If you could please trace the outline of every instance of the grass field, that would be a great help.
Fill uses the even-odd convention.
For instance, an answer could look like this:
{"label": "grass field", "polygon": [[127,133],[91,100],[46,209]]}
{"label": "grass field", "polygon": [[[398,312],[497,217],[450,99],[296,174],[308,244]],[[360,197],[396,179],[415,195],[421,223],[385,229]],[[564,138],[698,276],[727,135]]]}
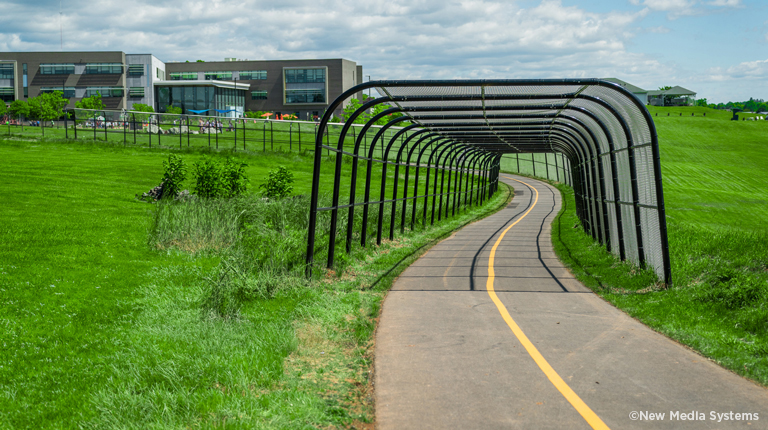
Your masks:
{"label": "grass field", "polygon": [[[500,193],[487,205],[462,214],[430,229],[416,231],[378,248],[359,249],[344,258],[343,265],[311,283],[293,273],[278,273],[271,279],[248,276],[244,281],[257,283],[232,318],[221,318],[205,310],[229,252],[210,248],[193,253],[149,235],[164,207],[136,201],[133,196],[158,184],[167,150],[152,150],[99,143],[48,141],[0,141],[0,335],[0,428],[308,428],[361,427],[372,420],[370,374],[372,334],[379,304],[391,280],[428,244],[474,218],[504,205],[507,193]],[[252,246],[270,255],[286,243],[303,244],[302,226],[285,227],[279,220],[306,214],[305,200],[291,200],[294,204],[256,202],[254,218],[269,210],[276,215],[260,229],[247,227],[242,236],[262,240]],[[246,172],[256,186],[275,165],[285,165],[296,174],[294,194],[306,194],[310,187],[311,157],[293,153],[236,154],[222,153],[213,157],[231,156],[250,164]],[[179,152],[189,164],[210,155],[203,150]],[[321,174],[327,184],[333,163],[326,163]]]}
{"label": "grass field", "polygon": [[[142,124],[138,123],[138,130],[93,127],[81,121],[76,131],[71,120],[66,125],[62,120],[53,127],[32,127],[25,125],[0,125],[0,136],[21,138],[76,139],[82,141],[98,141],[142,147],[188,148],[244,151],[255,152],[310,152],[314,150],[317,123],[301,121],[261,120],[246,120],[239,122],[236,130],[228,131],[229,125],[225,118],[223,132],[210,134],[199,133],[201,128],[193,121],[189,128],[190,133],[174,134],[151,134],[142,130]],[[360,152],[366,154],[373,140],[381,127],[373,125],[361,139]],[[329,133],[326,138],[326,144],[336,145],[344,124],[330,123],[328,127]],[[353,150],[355,141],[361,131],[361,125],[357,124],[350,128],[345,139],[345,151]],[[384,132],[383,137],[387,143],[399,131],[400,127],[392,127]],[[394,159],[403,139],[401,138],[394,144],[389,158]],[[377,157],[384,157],[379,144],[374,152]],[[176,126],[171,124],[161,124],[162,130],[168,130]]]}
{"label": "grass field", "polygon": [[659,137],[674,285],[667,289],[657,289],[653,275],[617,261],[578,229],[570,228],[577,222],[571,189],[560,185],[567,207],[553,225],[553,240],[560,257],[582,281],[614,304],[653,328],[697,350],[728,368],[768,386],[768,227],[768,189],[764,186],[768,179],[768,122],[743,121],[733,122],[719,112],[704,108],[667,108],[673,112],[684,109],[697,115],[664,115],[664,108],[652,108]]}

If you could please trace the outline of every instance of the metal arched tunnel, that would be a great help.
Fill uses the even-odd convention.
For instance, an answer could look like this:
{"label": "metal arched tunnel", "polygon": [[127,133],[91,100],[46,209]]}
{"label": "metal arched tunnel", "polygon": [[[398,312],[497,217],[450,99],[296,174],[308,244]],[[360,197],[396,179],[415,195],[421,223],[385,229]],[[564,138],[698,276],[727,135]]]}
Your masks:
{"label": "metal arched tunnel", "polygon": [[[314,260],[327,247],[327,266],[332,267],[338,244],[345,243],[349,253],[357,238],[364,247],[374,234],[379,245],[387,228],[390,240],[399,232],[451,216],[463,207],[481,203],[497,190],[501,155],[515,153],[561,153],[570,165],[568,182],[574,187],[577,214],[585,231],[620,258],[651,269],[668,285],[671,275],[657,135],[649,112],[633,95],[619,85],[596,79],[548,80],[371,81],[351,88],[330,104],[319,125],[316,139],[306,262],[310,271]],[[370,87],[384,96],[367,100],[340,128],[336,142],[330,140],[329,120],[346,99]],[[325,206],[320,206],[322,184],[322,163],[333,163],[333,187]],[[380,103],[387,106],[356,131],[351,131],[354,120]],[[317,244],[318,215],[329,211],[321,229],[328,229],[328,244]],[[340,229],[339,212],[344,211],[346,216]],[[324,160],[323,153],[335,155]],[[372,125],[386,120],[383,126]],[[342,189],[347,192],[341,202]]]}

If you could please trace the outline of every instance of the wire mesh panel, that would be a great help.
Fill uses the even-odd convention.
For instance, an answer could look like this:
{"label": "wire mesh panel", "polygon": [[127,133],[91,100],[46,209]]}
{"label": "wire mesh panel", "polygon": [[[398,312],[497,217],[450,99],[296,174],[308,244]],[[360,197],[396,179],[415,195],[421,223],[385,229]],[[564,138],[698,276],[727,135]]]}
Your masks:
{"label": "wire mesh panel", "polygon": [[[576,194],[576,210],[584,229],[616,255],[640,265],[651,267],[664,282],[671,282],[658,144],[654,125],[645,107],[630,93],[614,83],[593,79],[567,79],[563,80],[371,81],[352,88],[331,103],[318,127],[315,142],[315,159],[307,252],[308,271],[312,267],[319,249],[331,268],[339,245],[349,252],[354,238],[364,247],[374,236],[377,244],[386,233],[392,238],[399,224],[400,231],[435,222],[454,213],[462,202],[479,205],[497,189],[501,154],[517,154],[516,163],[525,162],[519,154],[540,154],[527,159],[535,175],[571,183]],[[328,124],[333,112],[353,93],[374,87],[382,97],[367,100],[347,121],[353,121],[374,106],[384,104],[386,110],[358,129],[348,124]],[[369,124],[374,121],[410,125],[398,136],[379,132],[371,137]],[[328,243],[317,248],[319,217],[329,212],[329,232],[320,232]],[[321,179],[320,170],[331,168],[333,172]],[[341,228],[347,235],[337,235]],[[389,226],[382,222],[389,217]]]}

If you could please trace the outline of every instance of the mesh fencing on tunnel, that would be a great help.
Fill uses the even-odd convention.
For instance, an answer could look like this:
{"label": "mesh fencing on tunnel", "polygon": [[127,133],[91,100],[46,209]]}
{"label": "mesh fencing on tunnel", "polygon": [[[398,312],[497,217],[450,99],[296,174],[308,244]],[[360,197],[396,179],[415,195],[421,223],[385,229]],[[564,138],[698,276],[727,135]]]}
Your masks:
{"label": "mesh fencing on tunnel", "polygon": [[[391,240],[396,232],[431,224],[490,197],[498,187],[500,158],[504,154],[552,153],[567,159],[569,177],[562,180],[574,186],[578,216],[584,229],[611,252],[640,266],[652,268],[662,282],[671,283],[671,277],[658,144],[654,123],[644,106],[630,93],[615,83],[593,79],[553,80],[373,81],[350,88],[331,104],[319,125],[316,140],[307,252],[308,271],[317,256],[324,255],[328,268],[333,266],[338,247],[349,253],[355,241],[366,247],[374,236],[378,245],[386,233]],[[354,93],[373,87],[382,96],[369,99],[350,116],[334,143],[322,138],[334,111]],[[373,123],[384,122],[364,152],[360,152],[362,137]],[[368,120],[355,139],[348,139],[347,130],[358,117]],[[318,244],[318,231],[327,232],[327,245]],[[406,124],[396,134],[385,135],[384,130]],[[376,116],[365,113],[379,104],[384,106]]]}

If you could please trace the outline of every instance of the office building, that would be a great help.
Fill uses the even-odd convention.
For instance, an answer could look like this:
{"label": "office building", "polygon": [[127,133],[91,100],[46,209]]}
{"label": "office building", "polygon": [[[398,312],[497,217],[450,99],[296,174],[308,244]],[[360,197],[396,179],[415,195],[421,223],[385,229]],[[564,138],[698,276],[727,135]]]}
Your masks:
{"label": "office building", "polygon": [[[62,91],[70,101],[68,107],[74,107],[77,101],[95,94],[100,94],[107,109],[131,109],[135,103],[147,104],[162,113],[170,105],[182,108],[183,113],[226,116],[241,116],[246,111],[266,111],[281,115],[292,114],[304,120],[323,115],[331,101],[353,86],[363,82],[362,66],[346,59],[253,61],[230,59],[218,62],[164,62],[151,54],[128,54],[118,51],[100,52],[0,52],[0,98],[7,103],[17,99],[25,100],[45,92]],[[339,108],[335,114],[340,114],[343,108]]]}

